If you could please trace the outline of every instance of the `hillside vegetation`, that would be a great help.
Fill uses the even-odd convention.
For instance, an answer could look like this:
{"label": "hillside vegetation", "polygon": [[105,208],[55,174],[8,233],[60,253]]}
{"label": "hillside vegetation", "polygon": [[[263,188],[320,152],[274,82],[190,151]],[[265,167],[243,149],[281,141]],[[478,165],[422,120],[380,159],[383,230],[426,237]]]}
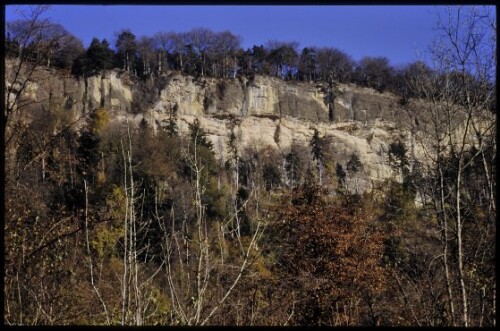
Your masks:
{"label": "hillside vegetation", "polygon": [[419,61],[397,71],[382,58],[366,58],[357,64],[346,54],[332,48],[305,48],[298,54],[296,44],[275,42],[243,52],[236,37],[229,32],[216,33],[204,29],[136,38],[129,30],[119,32],[115,52],[106,41],[94,40],[87,50],[60,26],[39,18],[46,8],[34,6],[25,21],[8,22],[6,35],[4,131],[5,243],[4,324],[12,325],[285,325],[370,326],[492,326],[496,324],[495,238],[496,234],[496,102],[494,74],[496,37],[493,22],[477,8],[462,9],[438,24],[440,47],[433,50],[435,69]]}

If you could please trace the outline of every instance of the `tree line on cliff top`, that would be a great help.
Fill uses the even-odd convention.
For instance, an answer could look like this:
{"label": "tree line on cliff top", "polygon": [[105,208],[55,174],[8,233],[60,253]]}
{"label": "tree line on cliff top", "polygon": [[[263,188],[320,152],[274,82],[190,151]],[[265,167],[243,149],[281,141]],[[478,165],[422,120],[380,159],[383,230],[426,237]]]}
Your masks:
{"label": "tree line on cliff top", "polygon": [[[373,88],[381,92],[388,90],[401,96],[406,99],[411,91],[405,83],[405,76],[414,72],[416,67],[424,67],[427,72],[433,72],[424,62],[418,61],[398,68],[392,67],[387,57],[374,57],[366,56],[356,62],[348,53],[333,47],[322,47],[308,46],[301,49],[298,42],[270,40],[264,45],[255,45],[245,51],[241,46],[241,37],[228,31],[216,32],[206,28],[195,28],[187,32],[159,32],[151,36],[137,36],[128,29],[123,29],[115,33],[116,40],[112,46],[108,40],[95,37],[86,49],[78,38],[70,33],[62,26],[48,19],[38,22],[38,27],[30,25],[29,19],[21,19],[6,23],[5,47],[7,56],[17,57],[22,53],[31,53],[33,61],[41,61],[46,65],[68,70],[79,76],[91,76],[108,69],[123,70],[135,78],[156,77],[167,71],[172,70],[198,77],[211,77],[224,78],[241,76],[264,75],[290,80],[325,82],[331,84],[335,82],[356,84]],[[34,28],[38,30],[36,34],[26,38]],[[48,52],[39,52],[40,47],[45,47]]]}

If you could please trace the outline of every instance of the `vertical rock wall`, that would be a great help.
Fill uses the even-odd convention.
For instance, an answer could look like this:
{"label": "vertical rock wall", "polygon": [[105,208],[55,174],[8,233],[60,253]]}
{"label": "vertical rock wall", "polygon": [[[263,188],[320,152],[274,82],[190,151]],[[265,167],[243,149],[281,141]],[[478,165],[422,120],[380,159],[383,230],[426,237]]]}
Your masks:
{"label": "vertical rock wall", "polygon": [[[329,140],[336,162],[345,166],[352,153],[357,153],[365,167],[361,186],[367,190],[373,181],[390,177],[392,173],[386,164],[388,145],[396,139],[409,140],[406,131],[397,129],[398,124],[407,121],[406,115],[398,106],[396,97],[388,93],[382,94],[372,90],[351,85],[341,85],[335,88],[333,114],[329,114],[325,87],[303,82],[286,82],[275,78],[258,76],[250,78],[228,79],[196,78],[173,74],[162,78],[162,86],[159,77],[149,85],[155,87],[149,91],[143,83],[132,81],[114,70],[88,79],[61,76],[54,70],[41,69],[35,80],[27,87],[27,96],[44,104],[48,102],[76,114],[82,114],[98,108],[107,109],[114,120],[121,121],[128,118],[137,123],[144,117],[155,128],[175,110],[181,132],[186,132],[189,124],[197,117],[214,145],[218,157],[225,158],[229,136],[232,129],[238,138],[239,147],[253,145],[259,147],[271,146],[284,154],[288,153],[292,144],[296,143],[308,146],[314,129]],[[141,91],[143,97],[152,100],[142,113],[134,113],[134,104],[145,100],[137,100],[137,91]]]}

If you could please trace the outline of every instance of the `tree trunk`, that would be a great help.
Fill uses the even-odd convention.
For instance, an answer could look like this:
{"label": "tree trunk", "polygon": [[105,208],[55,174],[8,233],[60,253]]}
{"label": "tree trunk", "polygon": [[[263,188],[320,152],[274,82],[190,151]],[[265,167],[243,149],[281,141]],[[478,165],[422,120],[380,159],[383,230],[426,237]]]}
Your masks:
{"label": "tree trunk", "polygon": [[440,178],[440,207],[442,224],[441,225],[442,237],[441,241],[442,245],[443,263],[444,266],[446,286],[448,295],[448,305],[449,313],[451,320],[451,326],[455,326],[455,320],[454,322],[455,315],[454,302],[449,269],[448,254],[448,227],[445,206],[445,202],[444,181],[442,168],[440,163],[438,163],[438,167]]}
{"label": "tree trunk", "polygon": [[161,49],[158,53],[158,73],[161,74],[162,72],[162,53]]}
{"label": "tree trunk", "polygon": [[121,281],[122,293],[122,302],[121,323],[122,327],[127,322],[128,300],[129,293],[127,284],[129,264],[128,249],[128,226],[129,198],[127,184],[127,161],[122,141],[121,142],[122,154],[124,165],[124,189],[126,202],[125,206],[124,229],[124,237],[123,244],[124,242],[123,263],[123,273]]}
{"label": "tree trunk", "polygon": [[459,281],[460,285],[462,305],[463,310],[462,313],[462,322],[464,327],[468,327],[468,313],[467,292],[465,284],[464,276],[463,263],[463,256],[462,227],[461,210],[460,212],[461,205],[460,201],[461,193],[461,179],[462,163],[460,159],[458,168],[456,194],[456,203],[457,217],[456,221],[457,233],[457,252]]}

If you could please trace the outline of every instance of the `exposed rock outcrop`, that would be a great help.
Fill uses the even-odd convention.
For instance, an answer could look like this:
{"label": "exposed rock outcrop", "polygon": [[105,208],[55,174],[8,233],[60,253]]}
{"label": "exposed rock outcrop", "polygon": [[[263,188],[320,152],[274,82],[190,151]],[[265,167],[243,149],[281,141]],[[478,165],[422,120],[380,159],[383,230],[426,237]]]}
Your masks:
{"label": "exposed rock outcrop", "polygon": [[[362,189],[371,188],[371,182],[385,179],[392,175],[387,163],[387,152],[389,143],[399,138],[409,142],[409,133],[402,128],[401,123],[407,121],[406,113],[399,108],[396,97],[388,93],[381,94],[371,89],[350,85],[335,86],[333,109],[328,106],[325,86],[304,82],[286,82],[275,78],[258,76],[250,78],[229,79],[195,78],[174,73],[152,82],[153,89],[140,88],[140,82],[132,82],[126,75],[113,71],[85,79],[62,76],[55,71],[41,69],[26,90],[29,98],[44,103],[49,101],[72,112],[77,116],[98,108],[107,109],[116,121],[128,118],[137,123],[144,118],[155,127],[175,111],[181,132],[188,131],[188,125],[197,117],[214,144],[217,156],[225,159],[226,148],[231,130],[235,132],[241,147],[253,144],[260,146],[271,146],[287,154],[293,142],[309,145],[315,127],[323,137],[330,137],[336,162],[345,166],[352,153],[357,153],[364,166],[364,173],[360,180]],[[143,107],[141,112],[134,111],[134,107],[142,101]],[[151,100],[147,104],[141,98]],[[138,97],[139,89],[143,95]]]}

